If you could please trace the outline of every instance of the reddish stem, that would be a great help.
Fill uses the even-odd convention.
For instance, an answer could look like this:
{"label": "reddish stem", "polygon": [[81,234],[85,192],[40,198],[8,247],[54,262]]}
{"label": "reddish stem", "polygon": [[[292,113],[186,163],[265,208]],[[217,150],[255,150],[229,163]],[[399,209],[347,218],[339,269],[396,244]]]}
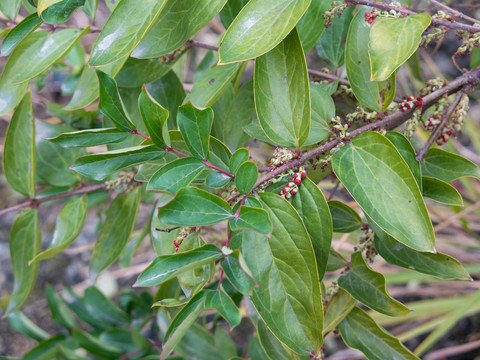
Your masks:
{"label": "reddish stem", "polygon": [[131,134],[141,136],[141,137],[146,139],[152,141],[152,139],[150,137],[143,134],[139,132],[137,131],[139,130],[134,129],[136,130],[132,130],[131,133]]}

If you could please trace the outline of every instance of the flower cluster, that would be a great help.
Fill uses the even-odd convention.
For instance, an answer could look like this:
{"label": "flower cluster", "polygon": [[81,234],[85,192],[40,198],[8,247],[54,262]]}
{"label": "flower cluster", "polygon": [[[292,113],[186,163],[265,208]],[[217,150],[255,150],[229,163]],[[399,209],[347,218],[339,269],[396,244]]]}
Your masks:
{"label": "flower cluster", "polygon": [[343,124],[341,119],[339,116],[331,117],[330,124],[334,126],[332,126],[332,132],[337,135],[337,137],[341,139],[342,140],[347,140],[350,138],[350,134],[348,131],[350,123],[346,122],[347,123]]}
{"label": "flower cluster", "polygon": [[274,150],[272,158],[268,164],[268,165],[272,170],[281,166],[287,163],[294,158],[295,155],[293,151],[287,148],[283,147],[279,147]]}
{"label": "flower cluster", "polygon": [[365,13],[365,21],[369,23],[370,24],[372,24],[375,19],[380,13],[375,7],[371,12],[369,12]]}
{"label": "flower cluster", "polygon": [[106,190],[109,191],[114,191],[119,193],[123,192],[127,192],[131,191],[134,187],[136,182],[134,181],[135,173],[133,172],[120,172],[117,178],[114,179],[106,182]]}
{"label": "flower cluster", "polygon": [[[460,30],[457,33],[457,38],[463,43],[457,50],[454,56],[457,57],[464,55],[470,55],[474,47],[480,47],[480,32],[472,33],[468,31]],[[474,24],[474,26],[479,27],[480,31],[480,24]]]}
{"label": "flower cluster", "polygon": [[322,15],[325,20],[325,27],[327,28],[331,25],[333,20],[335,16],[335,13],[340,18],[343,13],[343,12],[347,6],[347,4],[341,1],[333,1],[333,2],[330,9],[322,14]]}
{"label": "flower cluster", "polygon": [[178,252],[180,246],[187,237],[193,232],[194,228],[190,227],[186,227],[181,229],[178,235],[173,241],[173,243],[175,247],[175,252]]}
{"label": "flower cluster", "polygon": [[306,172],[304,167],[300,167],[298,171],[292,175],[293,179],[293,181],[287,183],[285,187],[279,192],[279,195],[283,197],[287,200],[288,200],[294,195],[298,192],[298,189],[301,184],[303,179],[305,179],[306,175]]}
{"label": "flower cluster", "polygon": [[350,125],[350,124],[361,121],[361,122],[366,123],[370,123],[378,119],[378,113],[375,111],[371,112],[367,112],[362,106],[357,106],[354,112],[348,114],[347,113],[345,122]]}
{"label": "flower cluster", "polygon": [[438,78],[432,79],[427,81],[425,85],[420,91],[420,95],[423,97],[436,91],[442,88],[446,85],[446,81],[444,79],[440,78],[436,77]]}
{"label": "flower cluster", "polygon": [[[379,11],[375,8],[370,12],[365,13],[365,21],[371,24],[374,22],[375,18],[380,17],[392,17],[397,18],[406,16],[407,15],[392,9],[388,11],[384,10],[383,11]],[[391,2],[389,5],[396,8],[405,9],[408,7],[398,2]]]}
{"label": "flower cluster", "polygon": [[411,109],[415,106],[415,107],[420,108],[423,106],[423,101],[422,97],[420,97],[408,96],[404,102],[403,102],[399,105],[399,109],[403,112],[405,112]]}

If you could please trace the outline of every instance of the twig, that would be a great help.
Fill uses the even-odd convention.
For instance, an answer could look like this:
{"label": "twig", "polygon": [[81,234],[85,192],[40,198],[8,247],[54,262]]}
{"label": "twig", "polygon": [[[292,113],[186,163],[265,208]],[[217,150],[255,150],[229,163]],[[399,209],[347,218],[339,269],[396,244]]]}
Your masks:
{"label": "twig", "polygon": [[[406,9],[395,7],[382,3],[377,2],[373,0],[347,0],[347,5],[355,5],[355,4],[368,6],[388,11],[393,10],[397,12],[405,14],[410,15],[416,14],[416,12]],[[459,30],[463,30],[474,33],[480,32],[480,27],[476,27],[471,25],[464,24],[456,22],[451,22],[443,20],[432,18],[431,24],[437,26],[444,26],[448,28]]]}
{"label": "twig", "polygon": [[469,21],[480,24],[480,21],[467,15],[448,6],[436,0],[429,0],[431,4],[433,4],[438,7],[443,9],[448,12],[452,14],[453,16],[462,18],[468,21]]}
{"label": "twig", "polygon": [[327,201],[333,200],[332,199],[338,189],[340,185],[340,181],[337,181],[336,185],[334,187],[330,193],[328,198]]}
{"label": "twig", "polygon": [[443,128],[445,127],[460,101],[463,95],[463,91],[458,93],[454,101],[450,105],[443,117],[441,121],[430,136],[424,146],[419,152],[416,157],[417,161],[422,161],[435,140],[439,137],[441,133]]}
{"label": "twig", "polygon": [[429,354],[425,356],[425,360],[435,360],[444,359],[448,357],[464,353],[480,348],[480,340],[478,340],[473,342],[445,348],[434,351]]}
{"label": "twig", "polygon": [[166,229],[155,228],[156,231],[169,233],[175,230],[180,228],[180,226],[175,226],[177,227],[174,227]]}
{"label": "twig", "polygon": [[472,205],[468,208],[450,217],[445,221],[439,224],[434,227],[434,231],[437,232],[445,228],[456,221],[457,220],[474,211],[480,208],[480,200]]}

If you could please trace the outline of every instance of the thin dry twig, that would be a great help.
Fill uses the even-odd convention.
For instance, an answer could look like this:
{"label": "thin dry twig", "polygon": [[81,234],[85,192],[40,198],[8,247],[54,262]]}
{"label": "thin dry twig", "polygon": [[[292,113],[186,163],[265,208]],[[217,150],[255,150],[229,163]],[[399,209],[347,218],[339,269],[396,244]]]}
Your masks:
{"label": "thin dry twig", "polygon": [[480,24],[480,21],[467,15],[448,6],[436,0],[429,0],[431,4],[433,4],[438,7],[450,13],[455,17],[459,17],[468,21]]}
{"label": "thin dry twig", "polygon": [[424,357],[425,360],[438,360],[446,358],[452,356],[461,354],[480,348],[480,340],[479,340],[468,343],[454,346],[441,349],[434,351]]}

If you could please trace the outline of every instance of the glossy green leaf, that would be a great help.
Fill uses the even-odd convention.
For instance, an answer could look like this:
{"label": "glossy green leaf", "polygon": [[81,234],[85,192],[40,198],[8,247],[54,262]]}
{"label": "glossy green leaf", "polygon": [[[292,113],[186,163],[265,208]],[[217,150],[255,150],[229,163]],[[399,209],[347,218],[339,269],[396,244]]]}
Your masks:
{"label": "glossy green leaf", "polygon": [[70,17],[77,9],[85,4],[85,0],[63,0],[49,7],[41,13],[41,17],[46,23],[53,24],[61,24],[67,21]]}
{"label": "glossy green leaf", "polygon": [[84,349],[91,353],[107,359],[117,359],[125,352],[119,348],[105,343],[89,333],[79,329],[75,329],[72,334],[73,339]]}
{"label": "glossy green leaf", "polygon": [[391,335],[382,328],[376,324],[374,320],[361,309],[354,307],[345,319],[339,324],[339,328],[342,338],[349,347],[359,350],[364,353],[369,360],[383,360],[387,359],[410,360],[420,360],[404,346],[400,342],[397,338]]}
{"label": "glossy green leaf", "polygon": [[240,229],[247,229],[255,231],[261,234],[268,235],[272,232],[272,225],[269,219],[268,213],[265,210],[253,207],[242,206],[238,218],[231,219],[229,223],[232,231]]}
{"label": "glossy green leaf", "polygon": [[8,33],[4,39],[1,46],[1,56],[8,56],[13,50],[22,40],[36,29],[43,23],[42,19],[37,16],[36,12],[26,17],[11,30]]}
{"label": "glossy green leaf", "polygon": [[66,339],[66,335],[62,334],[59,334],[39,343],[39,344],[26,353],[21,359],[28,360],[46,360],[53,359],[57,356],[59,349],[59,344],[63,343]]}
{"label": "glossy green leaf", "polygon": [[409,140],[401,133],[392,131],[388,131],[386,135],[387,139],[389,139],[398,151],[407,164],[413,174],[416,181],[420,189],[422,189],[422,173],[421,169],[420,162],[416,160],[416,155],[415,150]]}
{"label": "glossy green leaf", "polygon": [[205,168],[205,166],[202,161],[191,157],[183,158],[175,160],[164,166],[153,175],[147,186],[147,191],[166,191],[172,194],[176,194],[178,190],[190,184]]}
{"label": "glossy green leaf", "polygon": [[50,336],[46,331],[39,327],[20,311],[17,311],[12,313],[7,317],[10,327],[19,332],[39,342],[43,341],[49,338]]}
{"label": "glossy green leaf", "polygon": [[205,308],[205,302],[206,292],[202,291],[193,297],[185,307],[174,318],[167,331],[164,338],[162,351],[160,355],[160,360],[164,360],[180,341],[187,331],[193,324]]}
{"label": "glossy green leaf", "polygon": [[[111,322],[106,320],[106,316],[103,315],[105,310],[102,306],[87,306],[86,304],[86,300],[80,297],[69,288],[66,288],[62,294],[62,298],[67,305],[74,313],[78,318],[93,328],[97,330],[101,330],[113,326],[118,325],[118,322]],[[98,312],[96,307],[102,307],[102,312]],[[90,292],[87,287],[86,293]],[[95,296],[95,300],[97,300],[98,296]],[[95,290],[99,292],[96,288]]]}
{"label": "glossy green leaf", "polygon": [[169,129],[177,129],[177,125],[176,121],[177,117],[177,111],[180,105],[182,104],[186,94],[182,83],[173,70],[168,72],[168,73],[158,80],[152,83],[146,85],[147,90],[156,101],[169,111],[168,125]]}
{"label": "glossy green leaf", "polygon": [[[370,109],[376,111],[385,110],[394,98],[395,92],[395,75],[393,74],[391,78],[385,82],[370,81],[371,77],[371,68],[367,45],[370,38],[370,25],[365,20],[365,13],[371,10],[368,8],[362,8],[354,17],[350,25],[345,46],[345,65],[348,78],[355,96],[360,103]],[[384,90],[383,96],[381,95]]]}
{"label": "glossy green leaf", "polygon": [[127,137],[131,136],[129,133],[115,128],[98,128],[96,129],[90,129],[61,134],[55,137],[47,139],[49,141],[65,148],[88,147],[107,144],[118,143],[124,141]]}
{"label": "glossy green leaf", "polygon": [[271,51],[256,60],[254,77],[255,103],[259,122],[265,133],[275,144],[300,148],[309,136],[311,115],[310,110],[310,93],[307,69],[305,59],[297,31],[293,30],[284,41]]}
{"label": "glossy green leaf", "polygon": [[3,170],[7,180],[13,189],[29,197],[33,197],[35,192],[35,176],[36,164],[35,141],[35,121],[33,112],[32,97],[31,92],[28,92],[23,99],[15,111],[12,117],[7,130],[4,147],[3,162]]}
{"label": "glossy green leaf", "polygon": [[12,82],[12,78],[17,74],[12,70],[13,66],[10,66],[9,63],[13,63],[19,59],[13,59],[12,61],[13,56],[10,56],[8,59],[6,64],[0,76],[0,92],[2,95],[0,99],[0,115],[3,115],[12,110],[22,99],[28,86],[28,81],[18,85],[10,85]]}
{"label": "glossy green leaf", "polygon": [[351,208],[347,205],[339,201],[329,201],[328,204],[331,213],[333,224],[333,231],[340,233],[350,233],[355,231],[359,229],[363,223],[361,218],[356,211]]}
{"label": "glossy green leaf", "polygon": [[480,48],[476,47],[474,47],[471,52],[470,63],[470,68],[473,69],[479,66],[480,66]]}
{"label": "glossy green leaf", "polygon": [[349,271],[347,272],[338,279],[339,286],[344,289],[356,299],[372,309],[381,313],[391,316],[399,316],[404,315],[410,311],[408,308],[388,295],[386,287],[385,277],[381,274],[370,269],[364,260],[361,252],[356,252],[352,254]]}
{"label": "glossy green leaf", "polygon": [[125,107],[120,96],[116,82],[111,76],[101,71],[97,71],[97,75],[99,80],[100,94],[99,110],[104,114],[113,122],[118,129],[129,132],[135,130],[135,126],[129,118],[125,110]]}
{"label": "glossy green leaf", "polygon": [[148,145],[144,146],[139,146],[90,155],[88,155],[78,158],[71,167],[71,169],[83,175],[85,175],[95,180],[100,181],[104,179],[114,172],[130,166],[136,165],[145,162],[160,159],[165,156],[165,152],[153,145]]}
{"label": "glossy green leaf", "polygon": [[333,235],[332,230],[332,219],[327,202],[323,194],[316,184],[308,178],[303,180],[298,192],[292,198],[292,204],[299,214],[304,223],[308,233],[311,239],[316,259],[319,278],[323,279],[326,269]]}
{"label": "glossy green leaf", "polygon": [[135,0],[123,0],[118,5],[108,19],[93,47],[89,61],[89,65],[95,67],[106,65],[130,54],[140,42],[146,33],[160,13],[167,0],[147,0],[139,2]]}
{"label": "glossy green leaf", "polygon": [[242,194],[249,194],[252,190],[255,185],[258,178],[258,169],[253,161],[246,161],[241,164],[235,174],[235,184],[238,190]]}
{"label": "glossy green leaf", "polygon": [[126,246],[134,227],[140,201],[140,192],[138,188],[124,195],[119,194],[107,209],[105,222],[103,225],[98,239],[93,250],[89,266],[89,271],[90,279],[94,282],[102,271],[112,264],[120,255],[125,246]]}
{"label": "glossy green leaf", "polygon": [[76,322],[65,303],[61,299],[59,295],[55,292],[51,285],[47,285],[46,290],[46,297],[49,309],[50,309],[53,321],[59,325],[63,327],[69,331],[78,326]]}
{"label": "glossy green leaf", "polygon": [[290,360],[295,358],[294,354],[283,345],[272,333],[267,327],[265,323],[260,320],[257,324],[257,331],[260,342],[263,349],[267,355],[271,360]]}
{"label": "glossy green leaf", "polygon": [[240,324],[242,317],[240,311],[235,304],[231,298],[221,289],[214,291],[211,290],[207,292],[205,302],[205,308],[213,308],[217,310],[220,314],[223,317],[227,320],[231,328],[233,328]]}
{"label": "glossy green leaf", "polygon": [[138,104],[143,121],[154,143],[161,148],[166,145],[170,145],[170,140],[167,123],[169,112],[154,100],[144,86],[138,100]]}
{"label": "glossy green leaf", "polygon": [[193,156],[201,160],[208,160],[209,156],[209,147],[210,133],[214,116],[213,111],[209,108],[202,110],[196,107],[191,103],[187,103],[179,108],[177,119],[178,125],[188,148]]}
{"label": "glossy green leaf", "polygon": [[232,178],[229,176],[223,173],[216,171],[211,173],[207,176],[205,183],[209,186],[216,188],[221,188],[225,186],[231,182]]}
{"label": "glossy green leaf", "polygon": [[435,239],[431,222],[424,202],[417,184],[409,168],[399,153],[388,139],[378,133],[370,132],[365,132],[353,139],[351,143],[334,154],[332,158],[332,166],[335,173],[366,214],[385,231],[399,241],[415,250],[434,252]]}
{"label": "glossy green leaf", "polygon": [[312,0],[310,5],[307,10],[298,23],[297,26],[298,31],[302,44],[305,53],[308,53],[315,45],[321,36],[325,29],[324,22],[323,13],[331,8],[331,0]]}
{"label": "glossy green leaf", "polygon": [[93,317],[103,323],[103,327],[119,326],[129,324],[130,322],[130,317],[118,307],[97,288],[94,286],[90,286],[85,291],[84,303],[86,307],[89,316]]}
{"label": "glossy green leaf", "polygon": [[239,250],[234,250],[229,256],[225,257],[221,263],[221,266],[225,274],[238,291],[244,295],[251,296],[251,291],[254,286],[256,286],[256,283],[243,257],[243,256]]}
{"label": "glossy green leaf", "polygon": [[270,359],[265,352],[260,343],[259,339],[257,335],[253,335],[248,343],[248,356],[252,358],[252,359],[265,360],[270,360]]}
{"label": "glossy green leaf", "polygon": [[66,149],[45,140],[47,138],[53,137],[65,132],[74,130],[70,127],[61,125],[53,125],[46,122],[37,121],[35,138],[36,144],[36,166],[37,182],[43,184],[47,184],[55,186],[69,186],[77,184],[81,181],[81,177],[77,174],[68,168],[77,157],[86,154],[85,149]]}
{"label": "glossy green leaf", "polygon": [[429,14],[425,13],[420,13],[401,18],[393,17],[381,17],[375,20],[371,27],[368,51],[371,62],[371,79],[375,81],[382,81],[386,80],[417,50],[421,40],[421,36],[424,31],[431,23],[431,18]]}
{"label": "glossy green leaf", "polygon": [[243,8],[228,29],[222,40],[219,52],[220,63],[224,64],[252,59],[260,56],[266,53],[278,45],[292,30],[308,8],[312,0],[251,0]]}
{"label": "glossy green leaf", "polygon": [[165,255],[157,257],[139,276],[134,286],[153,286],[158,285],[168,280],[176,277],[195,268],[212,263],[223,258],[223,253],[215,246],[211,244],[207,244],[189,251],[173,254],[175,255]]}
{"label": "glossy green leaf", "polygon": [[174,1],[167,1],[164,7],[157,18],[140,43],[131,55],[137,58],[152,58],[161,56],[171,52],[182,46],[190,39],[195,37],[199,31],[205,27],[225,5],[226,0],[178,0]]}
{"label": "glossy green leaf", "polygon": [[[79,39],[85,34],[89,32],[89,27],[83,30],[77,29],[65,29],[57,31],[53,34],[48,31],[40,31],[29,34],[13,51],[4,71],[8,71],[12,73],[10,80],[10,84],[19,84],[29,80],[39,75],[57,61],[65,56]],[[29,61],[29,66],[25,66],[25,61]],[[35,59],[35,61],[30,61],[30,59]]]}
{"label": "glossy green leaf", "polygon": [[329,61],[332,66],[336,69],[344,65],[345,45],[345,39],[347,35],[350,23],[352,20],[354,7],[347,7],[340,17],[335,16],[330,27],[325,30],[316,45],[316,51],[320,58]]}
{"label": "glossy green leaf", "polygon": [[70,246],[80,233],[84,224],[87,212],[88,198],[86,195],[82,195],[71,200],[65,205],[58,215],[52,240],[48,248],[33,258],[30,262],[47,259],[53,257],[63,251]]}
{"label": "glossy green leaf", "polygon": [[11,229],[9,244],[10,250],[10,256],[13,270],[14,284],[13,290],[6,310],[5,315],[9,315],[23,305],[32,291],[36,281],[39,267],[37,262],[30,266],[28,263],[40,250],[41,246],[41,233],[38,215],[38,209],[30,209],[18,215]]}
{"label": "glossy green leaf", "polygon": [[184,101],[187,102],[191,102],[195,106],[199,108],[205,108],[213,105],[227,88],[234,78],[242,64],[229,64],[227,65],[217,65],[211,68],[201,75],[194,83],[194,85]]}
{"label": "glossy green leaf", "polygon": [[250,231],[242,231],[234,232],[231,244],[232,249],[240,249],[249,268],[258,285],[252,292],[251,299],[258,312],[269,328],[279,340],[291,349],[300,354],[306,354],[317,353],[322,345],[323,314],[319,282],[315,257],[310,238],[300,217],[288,201],[272,193],[264,193],[260,195],[262,204],[269,214],[273,225],[272,235],[268,238]]}
{"label": "glossy green leaf", "polygon": [[464,268],[456,259],[447,255],[440,253],[424,253],[418,252],[407,247],[394,239],[383,231],[373,223],[371,223],[372,228],[375,232],[376,236],[374,240],[375,244],[375,248],[378,252],[388,263],[419,272],[435,276],[442,279],[452,279],[467,280],[471,278],[468,273]]}
{"label": "glossy green leaf", "polygon": [[241,165],[248,160],[249,160],[249,149],[245,148],[240,148],[235,151],[232,155],[232,156],[230,160],[229,170],[230,172],[235,174],[240,166]]}
{"label": "glossy green leaf", "polygon": [[11,20],[13,20],[17,17],[21,2],[20,0],[10,0],[6,1],[1,1],[0,4],[0,12],[2,13]]}
{"label": "glossy green leaf", "polygon": [[69,103],[65,108],[65,110],[74,110],[82,108],[89,105],[91,103],[99,96],[99,86],[98,81],[95,70],[85,65],[78,82],[77,86]]}
{"label": "glossy green leaf", "polygon": [[247,4],[249,0],[228,0],[220,13],[220,19],[225,29],[229,29],[228,28],[234,20],[243,7]]}
{"label": "glossy green leaf", "polygon": [[49,7],[53,5],[62,1],[63,0],[39,0],[35,2],[37,2],[37,6],[38,14],[41,15],[43,11],[44,11]]}
{"label": "glossy green leaf", "polygon": [[150,59],[137,59],[130,56],[115,78],[119,86],[131,88],[138,87],[157,80],[167,73],[175,64],[177,60],[172,60],[163,57]]}
{"label": "glossy green leaf", "polygon": [[332,272],[340,269],[346,266],[347,262],[343,256],[335,250],[334,249],[330,249],[327,265],[326,272]]}
{"label": "glossy green leaf", "polygon": [[448,152],[444,150],[435,148],[430,148],[421,164],[422,168],[422,175],[436,178],[446,182],[449,182],[464,177],[473,177],[480,178],[480,169],[477,165],[463,157],[453,153]]}
{"label": "glossy green leaf", "polygon": [[96,22],[95,21],[98,4],[98,1],[100,0],[85,0],[85,4],[82,8],[82,11],[88,16],[92,19],[92,23]]}
{"label": "glossy green leaf", "polygon": [[338,325],[350,312],[355,306],[357,302],[349,293],[342,289],[339,289],[335,295],[331,297],[325,310],[324,327],[323,332],[323,336],[330,332],[334,330]]}
{"label": "glossy green leaf", "polygon": [[441,203],[449,205],[463,206],[463,199],[458,190],[446,182],[436,178],[432,177],[425,176],[422,177],[423,191],[423,196]]}
{"label": "glossy green leaf", "polygon": [[322,88],[321,84],[310,84],[311,98],[311,127],[309,136],[304,145],[310,145],[318,143],[332,135],[329,123],[331,118],[335,116],[335,104],[331,96]]}

